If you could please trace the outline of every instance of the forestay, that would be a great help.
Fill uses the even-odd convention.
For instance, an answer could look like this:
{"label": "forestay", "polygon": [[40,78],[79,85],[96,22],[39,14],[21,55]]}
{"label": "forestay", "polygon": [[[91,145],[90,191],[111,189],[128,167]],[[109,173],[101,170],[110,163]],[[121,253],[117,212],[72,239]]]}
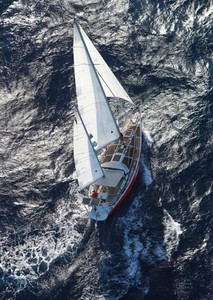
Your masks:
{"label": "forestay", "polygon": [[74,123],[74,142],[73,140],[74,148],[74,157],[76,172],[80,189],[83,189],[102,177],[104,174],[101,167],[95,152],[92,146],[84,127],[78,115],[76,115],[76,119]]}
{"label": "forestay", "polygon": [[90,55],[81,34],[79,25],[74,23],[74,40],[73,44],[74,58],[74,66],[76,89],[77,96],[78,108],[87,131],[91,136],[91,140],[96,150],[100,149],[104,147],[110,143],[118,139],[120,135],[118,128],[110,109],[105,95],[99,79],[95,69],[92,62]]}

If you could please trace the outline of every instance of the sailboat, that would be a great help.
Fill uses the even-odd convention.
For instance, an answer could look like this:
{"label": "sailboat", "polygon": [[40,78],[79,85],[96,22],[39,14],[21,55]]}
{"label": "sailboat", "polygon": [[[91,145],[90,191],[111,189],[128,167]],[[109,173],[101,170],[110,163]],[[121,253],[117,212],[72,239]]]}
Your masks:
{"label": "sailboat", "polygon": [[[89,38],[78,22],[74,20],[74,36],[73,40],[74,68],[75,81],[77,101],[73,133],[74,157],[74,161],[79,188],[82,194],[82,201],[86,208],[88,216],[95,221],[105,221],[126,198],[135,183],[139,169],[141,150],[142,137],[141,128],[141,115],[135,107],[133,102],[119,82]],[[119,123],[115,116],[108,100],[112,99],[123,101],[127,101],[131,108],[127,113],[127,121]]]}

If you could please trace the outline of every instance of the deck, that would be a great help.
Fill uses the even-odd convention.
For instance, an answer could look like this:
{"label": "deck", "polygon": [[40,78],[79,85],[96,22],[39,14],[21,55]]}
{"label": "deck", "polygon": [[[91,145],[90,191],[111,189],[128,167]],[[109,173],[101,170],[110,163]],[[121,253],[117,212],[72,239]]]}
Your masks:
{"label": "deck", "polygon": [[131,123],[126,126],[122,131],[122,138],[107,147],[101,156],[101,164],[109,162],[119,162],[123,164],[128,168],[128,172],[124,175],[117,185],[116,187],[112,187],[99,185],[91,185],[89,193],[91,194],[92,190],[96,190],[98,194],[97,201],[94,201],[96,199],[91,199],[90,205],[95,205],[96,202],[100,205],[102,203],[106,203],[111,206],[115,205],[116,203],[127,188],[131,181],[135,171],[141,151],[141,131],[140,122],[136,124]]}

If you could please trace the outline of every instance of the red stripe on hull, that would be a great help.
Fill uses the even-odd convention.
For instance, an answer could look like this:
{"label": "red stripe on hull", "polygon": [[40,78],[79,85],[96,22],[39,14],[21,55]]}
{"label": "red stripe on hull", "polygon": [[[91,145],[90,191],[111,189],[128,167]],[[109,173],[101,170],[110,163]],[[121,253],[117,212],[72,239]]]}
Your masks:
{"label": "red stripe on hull", "polygon": [[116,205],[112,209],[109,213],[109,215],[111,215],[123,201],[124,201],[131,190],[137,178],[138,173],[139,169],[140,162],[138,162],[138,163],[135,174],[125,193],[124,194],[120,199]]}

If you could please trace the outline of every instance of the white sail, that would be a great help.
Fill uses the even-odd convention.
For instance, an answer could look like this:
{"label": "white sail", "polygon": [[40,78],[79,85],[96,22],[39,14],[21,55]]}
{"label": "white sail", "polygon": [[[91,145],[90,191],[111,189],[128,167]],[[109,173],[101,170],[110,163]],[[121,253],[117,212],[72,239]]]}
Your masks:
{"label": "white sail", "polygon": [[104,174],[97,157],[82,123],[78,115],[76,115],[76,120],[74,123],[74,142],[73,140],[74,148],[74,157],[76,172],[80,189],[82,189],[88,186],[97,180],[104,176]]}
{"label": "white sail", "polygon": [[85,43],[90,54],[92,60],[98,73],[99,77],[105,93],[107,97],[117,97],[129,101],[132,105],[133,103],[131,99],[117,79],[104,60],[100,54],[90,40],[82,28],[79,26],[82,35],[85,41]]}
{"label": "white sail", "polygon": [[119,138],[120,134],[119,130],[110,109],[105,95],[98,76],[92,63],[90,55],[81,34],[79,25],[74,23],[74,40],[73,44],[74,58],[74,64],[75,78],[78,108],[88,133],[92,136],[92,141],[96,150],[100,149]]}

